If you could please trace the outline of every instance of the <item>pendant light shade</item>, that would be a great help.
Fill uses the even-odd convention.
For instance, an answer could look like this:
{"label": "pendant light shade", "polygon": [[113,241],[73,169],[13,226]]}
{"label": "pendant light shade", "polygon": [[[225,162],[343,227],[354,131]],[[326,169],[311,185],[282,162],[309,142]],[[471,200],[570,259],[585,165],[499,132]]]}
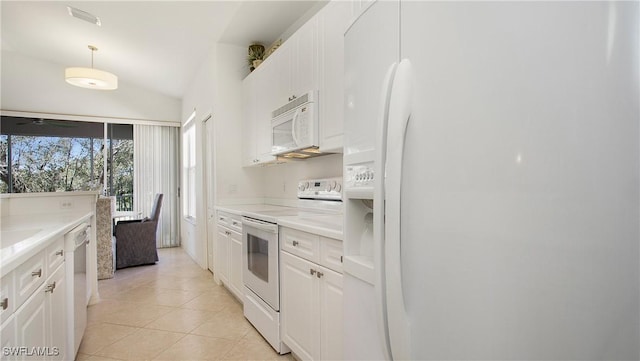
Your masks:
{"label": "pendant light shade", "polygon": [[114,90],[118,88],[118,80],[117,76],[111,73],[93,68],[93,52],[98,50],[95,46],[89,45],[92,55],[91,60],[91,68],[77,67],[65,68],[65,79],[67,83],[80,87],[91,89],[108,90]]}

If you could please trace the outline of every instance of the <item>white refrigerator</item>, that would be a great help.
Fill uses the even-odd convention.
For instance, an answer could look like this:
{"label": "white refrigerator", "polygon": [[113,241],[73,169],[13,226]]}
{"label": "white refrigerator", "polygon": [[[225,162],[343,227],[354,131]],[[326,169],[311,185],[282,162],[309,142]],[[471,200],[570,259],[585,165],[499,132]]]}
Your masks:
{"label": "white refrigerator", "polygon": [[443,360],[451,359],[530,360],[640,359],[640,126],[640,9],[639,2],[480,2],[376,1],[359,16],[345,33],[345,103],[344,198],[345,204],[344,277],[345,359],[386,359]]}

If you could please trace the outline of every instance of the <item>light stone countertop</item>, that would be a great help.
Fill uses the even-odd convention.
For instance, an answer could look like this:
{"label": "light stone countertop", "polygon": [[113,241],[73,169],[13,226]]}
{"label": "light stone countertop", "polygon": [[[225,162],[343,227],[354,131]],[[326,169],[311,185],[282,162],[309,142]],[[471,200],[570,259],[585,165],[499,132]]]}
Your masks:
{"label": "light stone countertop", "polygon": [[333,214],[331,215],[314,215],[279,217],[278,220],[278,225],[281,226],[295,229],[342,241],[343,239],[343,214]]}
{"label": "light stone countertop", "polygon": [[4,276],[21,264],[44,249],[49,245],[83,222],[88,222],[95,212],[64,212],[48,214],[21,215],[0,217],[0,277]]}
{"label": "light stone countertop", "polygon": [[245,204],[243,205],[234,205],[216,206],[216,210],[225,212],[241,216],[243,212],[259,212],[269,210],[291,209],[287,207],[282,206],[266,204]]}
{"label": "light stone countertop", "polygon": [[[328,214],[323,212],[324,214],[313,215],[307,214],[299,216],[276,216],[278,225],[295,229],[343,241],[343,214]],[[241,216],[246,212],[259,213],[263,211],[280,210],[292,209],[294,207],[287,207],[275,205],[263,204],[251,204],[247,205],[238,205],[216,206],[217,210]],[[304,209],[312,211],[312,209],[306,208]]]}

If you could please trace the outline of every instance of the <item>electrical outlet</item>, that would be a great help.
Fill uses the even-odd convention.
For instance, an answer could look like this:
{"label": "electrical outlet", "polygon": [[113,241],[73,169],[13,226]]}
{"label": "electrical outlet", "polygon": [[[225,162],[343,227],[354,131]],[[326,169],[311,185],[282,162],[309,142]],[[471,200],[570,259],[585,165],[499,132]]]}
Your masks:
{"label": "electrical outlet", "polygon": [[237,193],[237,184],[230,184],[228,188],[229,190],[229,194],[233,194]]}
{"label": "electrical outlet", "polygon": [[62,200],[64,201],[60,201],[60,208],[63,209],[72,209],[73,207],[73,203],[69,200]]}

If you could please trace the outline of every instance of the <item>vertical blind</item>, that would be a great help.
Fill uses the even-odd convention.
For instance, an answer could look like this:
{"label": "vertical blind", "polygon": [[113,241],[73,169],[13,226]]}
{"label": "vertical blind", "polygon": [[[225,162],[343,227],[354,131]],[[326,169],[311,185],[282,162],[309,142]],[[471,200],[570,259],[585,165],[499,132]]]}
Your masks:
{"label": "vertical blind", "polygon": [[160,220],[158,225],[157,248],[180,246],[179,233],[179,219],[178,182],[180,171],[178,157],[180,153],[179,144],[179,127],[163,126],[134,125],[134,212],[146,216],[150,215],[153,205],[155,194],[160,193],[164,194]]}

